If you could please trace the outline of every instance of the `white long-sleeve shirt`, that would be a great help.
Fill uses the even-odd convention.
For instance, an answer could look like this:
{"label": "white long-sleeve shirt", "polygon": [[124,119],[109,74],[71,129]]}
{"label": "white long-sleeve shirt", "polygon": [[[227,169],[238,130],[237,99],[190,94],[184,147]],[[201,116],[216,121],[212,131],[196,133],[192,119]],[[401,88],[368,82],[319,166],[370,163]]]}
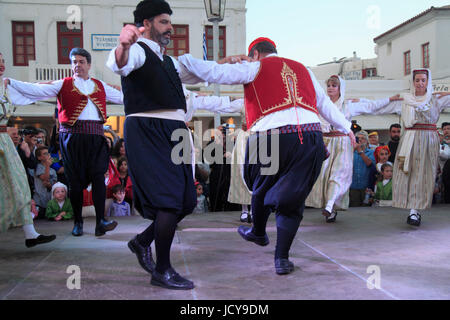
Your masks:
{"label": "white long-sleeve shirt", "polygon": [[[259,72],[260,66],[260,62],[244,62],[236,64],[219,64],[215,62],[202,60],[193,58],[189,53],[178,58],[182,71],[193,74],[190,79],[198,78],[205,82],[224,84],[247,84],[253,82]],[[252,132],[265,131],[287,125],[291,125],[313,123],[320,123],[319,117],[315,113],[299,107],[295,107],[288,109],[272,113],[266,116],[255,123],[251,129]],[[316,92],[317,106],[319,112],[322,117],[340,131],[346,133],[350,132],[351,124],[330,100],[317,80],[312,72],[308,70]]]}
{"label": "white long-sleeve shirt", "polygon": [[231,101],[230,97],[226,96],[204,96],[192,91],[187,90],[183,85],[184,92],[187,102],[186,100],[187,110],[185,116],[185,122],[191,121],[194,115],[195,111],[200,110],[205,110],[213,112],[224,113],[233,113],[238,112],[243,109],[244,105],[243,99],[239,99]]}
{"label": "white long-sleeve shirt", "polygon": [[[232,113],[237,112],[243,108],[243,101],[236,100],[231,102],[229,97],[205,96],[200,96],[193,92],[187,91],[184,87],[184,92],[187,99],[187,112],[181,109],[175,110],[159,110],[132,114],[128,116],[136,116],[151,117],[167,119],[173,119],[181,121],[190,121],[195,111],[199,109],[220,113]],[[115,54],[116,48],[111,51],[106,63],[107,67],[117,74],[124,77],[128,76],[132,72],[140,68],[145,64],[146,56],[144,49],[139,44],[135,43],[130,48],[127,64],[120,69],[117,65]],[[171,57],[176,70],[182,82],[186,84],[194,84],[203,81],[185,70],[181,68],[179,63],[175,58]],[[162,61],[164,60],[161,48],[157,43],[151,40],[142,37],[137,40],[147,45],[158,57]],[[192,99],[191,103],[188,99]]]}
{"label": "white long-sleeve shirt", "polygon": [[[58,80],[48,84],[30,83],[10,79],[10,85],[14,90],[9,90],[9,94],[12,104],[24,104],[25,101],[28,104],[38,101],[57,97],[63,85],[64,80]],[[88,98],[88,103],[77,120],[95,120],[100,121],[101,117],[97,108],[93,102]],[[86,80],[76,77],[74,77],[74,84],[83,94],[88,95],[94,91],[95,87],[95,82],[90,78]],[[106,100],[118,104],[123,104],[123,93],[101,81],[105,89]]]}

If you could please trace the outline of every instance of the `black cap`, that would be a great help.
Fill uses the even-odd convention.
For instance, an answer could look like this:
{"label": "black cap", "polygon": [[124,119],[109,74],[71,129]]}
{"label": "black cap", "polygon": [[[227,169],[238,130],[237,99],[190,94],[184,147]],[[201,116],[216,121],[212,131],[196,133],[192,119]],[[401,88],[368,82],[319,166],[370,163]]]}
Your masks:
{"label": "black cap", "polygon": [[144,19],[150,19],[156,16],[163,14],[167,14],[172,15],[172,11],[169,4],[163,0],[144,0],[139,3],[136,8],[134,12],[134,19],[136,25],[142,25]]}

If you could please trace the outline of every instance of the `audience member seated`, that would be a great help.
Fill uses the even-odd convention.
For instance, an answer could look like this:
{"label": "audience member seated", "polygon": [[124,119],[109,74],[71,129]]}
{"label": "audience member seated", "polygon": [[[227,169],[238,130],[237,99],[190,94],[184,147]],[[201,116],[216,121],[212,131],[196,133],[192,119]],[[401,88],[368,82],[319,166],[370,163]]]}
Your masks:
{"label": "audience member seated", "polygon": [[119,172],[119,176],[120,182],[125,191],[125,201],[129,203],[131,208],[132,206],[133,198],[132,183],[131,178],[128,173],[127,159],[125,157],[121,157],[120,159],[119,157],[117,164],[117,168]]}
{"label": "audience member seated", "polygon": [[375,187],[374,198],[376,205],[381,206],[390,206],[392,203],[392,183],[393,169],[392,164],[386,163],[381,166],[382,179],[384,180],[378,182]]}
{"label": "audience member seated", "polygon": [[195,183],[197,195],[197,205],[195,208],[193,213],[207,213],[208,211],[208,206],[206,198],[203,193],[203,187],[201,183],[197,181]]}
{"label": "audience member seated", "polygon": [[48,203],[51,199],[52,194],[51,193],[52,187],[57,181],[57,176],[56,171],[51,168],[53,162],[51,158],[47,147],[39,147],[36,151],[36,157],[39,162],[37,165],[34,178],[35,182],[35,192],[33,198],[35,201],[37,206],[39,206],[39,214],[38,218],[44,218],[45,216],[46,208]]}
{"label": "audience member seated", "polygon": [[114,146],[111,154],[111,158],[112,158],[117,168],[119,168],[119,166],[117,164],[118,159],[122,157],[126,157],[125,144],[125,143],[124,139],[119,139]]}
{"label": "audience member seated", "polygon": [[58,182],[53,185],[51,192],[53,198],[48,202],[46,212],[46,216],[49,220],[58,221],[65,220],[69,220],[73,218],[73,209],[70,200],[67,196],[67,186],[59,182]]}
{"label": "audience member seated", "polygon": [[113,202],[109,208],[107,214],[108,217],[114,217],[131,216],[131,211],[130,206],[125,200],[124,202],[125,196],[125,189],[122,185],[118,184],[113,187],[112,188]]}

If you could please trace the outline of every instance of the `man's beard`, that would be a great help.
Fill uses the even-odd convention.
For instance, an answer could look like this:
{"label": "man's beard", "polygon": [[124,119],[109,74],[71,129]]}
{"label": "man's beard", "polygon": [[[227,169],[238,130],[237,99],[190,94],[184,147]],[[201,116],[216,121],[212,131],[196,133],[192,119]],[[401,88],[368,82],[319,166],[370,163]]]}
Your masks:
{"label": "man's beard", "polygon": [[396,136],[392,137],[391,136],[391,140],[395,142],[399,142],[400,141],[400,137]]}
{"label": "man's beard", "polygon": [[172,32],[168,31],[164,33],[158,33],[155,28],[152,28],[151,31],[151,38],[156,40],[156,41],[161,47],[165,47],[168,46],[171,40],[164,37],[166,34],[171,35],[171,33]]}

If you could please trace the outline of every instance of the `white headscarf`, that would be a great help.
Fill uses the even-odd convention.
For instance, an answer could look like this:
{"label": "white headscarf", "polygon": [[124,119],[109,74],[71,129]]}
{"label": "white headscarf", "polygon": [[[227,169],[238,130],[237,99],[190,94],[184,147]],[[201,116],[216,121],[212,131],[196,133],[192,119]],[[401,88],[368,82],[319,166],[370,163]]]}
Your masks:
{"label": "white headscarf", "polygon": [[67,186],[60,182],[55,183],[52,187],[51,192],[51,196],[53,200],[54,198],[54,192],[56,188],[61,188],[61,187],[65,189],[66,191],[66,195],[67,197],[67,193],[68,191]]}
{"label": "white headscarf", "polygon": [[[404,100],[406,104],[413,107],[418,111],[425,111],[429,110],[429,102],[431,101],[433,92],[432,79],[431,69],[413,69],[412,74],[410,85],[410,92],[404,94]],[[415,96],[414,78],[415,72],[424,70],[428,71],[428,80],[427,91],[424,96]]]}
{"label": "white headscarf", "polygon": [[[338,110],[345,114],[345,109],[344,111],[345,105],[345,92],[346,84],[344,79],[339,76],[337,76],[340,82],[340,96],[338,100],[334,103],[337,106]],[[323,132],[329,132],[333,130],[331,124],[326,121],[319,113],[319,118],[321,122]],[[335,76],[331,76],[326,80],[326,84],[328,87],[328,81],[333,77],[337,77]]]}

